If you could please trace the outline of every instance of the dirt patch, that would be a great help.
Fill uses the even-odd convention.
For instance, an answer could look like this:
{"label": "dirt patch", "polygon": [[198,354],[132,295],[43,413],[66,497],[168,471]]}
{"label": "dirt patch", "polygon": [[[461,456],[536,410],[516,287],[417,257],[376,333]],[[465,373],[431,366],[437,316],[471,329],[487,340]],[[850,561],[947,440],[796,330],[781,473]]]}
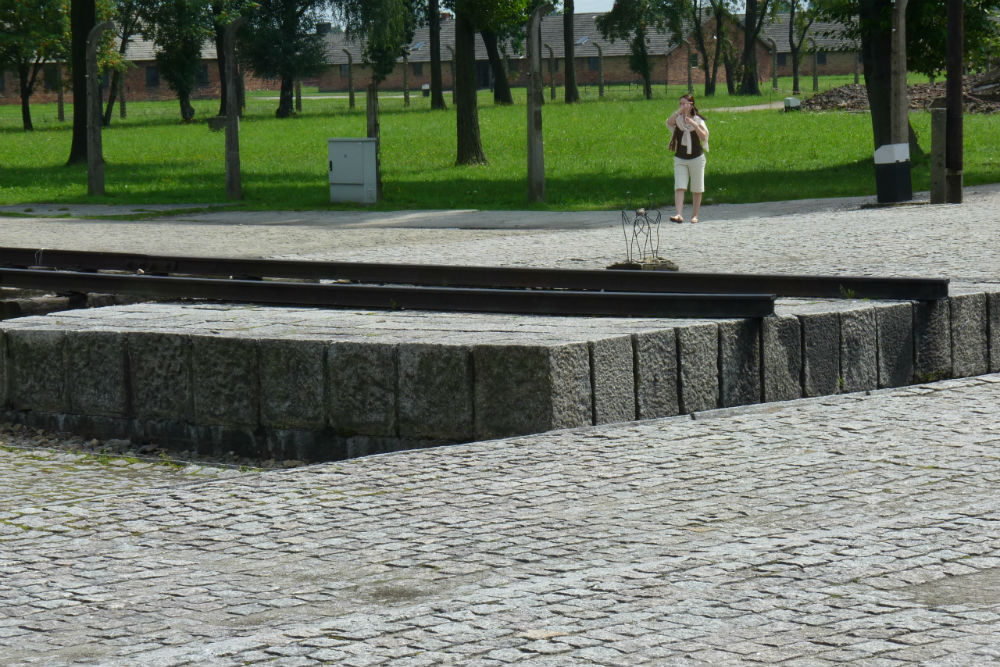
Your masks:
{"label": "dirt patch", "polygon": [[[966,113],[983,113],[990,114],[1000,112],[1000,69],[984,75],[964,77],[963,84],[964,108]],[[816,94],[802,103],[803,109],[814,111],[842,110],[851,111],[866,111],[869,107],[864,85],[860,84],[850,84]],[[934,100],[944,98],[946,93],[946,83],[943,81],[932,84],[915,84],[908,87],[909,108],[920,110],[929,108]]]}

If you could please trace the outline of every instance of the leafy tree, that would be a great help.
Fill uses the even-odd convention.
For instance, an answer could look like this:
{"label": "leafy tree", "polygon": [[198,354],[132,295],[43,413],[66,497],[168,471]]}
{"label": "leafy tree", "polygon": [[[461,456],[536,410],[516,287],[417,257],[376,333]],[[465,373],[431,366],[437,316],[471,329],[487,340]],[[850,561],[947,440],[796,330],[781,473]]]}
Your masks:
{"label": "leafy tree", "polygon": [[397,60],[408,53],[409,44],[412,40],[417,18],[414,5],[408,0],[341,0],[339,8],[344,20],[346,33],[349,38],[360,40],[364,45],[362,53],[363,59],[372,68],[372,77],[367,91],[366,110],[368,127],[366,136],[376,139],[376,166],[377,198],[381,198],[382,186],[380,164],[380,133],[378,115],[378,86],[395,68]]}
{"label": "leafy tree", "polygon": [[152,0],[142,7],[143,33],[146,38],[152,40],[158,48],[156,60],[159,71],[168,85],[178,96],[182,118],[186,123],[192,120],[195,112],[190,100],[202,65],[201,52],[204,42],[211,35],[209,6],[206,0]]}
{"label": "leafy tree", "polygon": [[[118,48],[109,63],[112,73],[108,99],[103,116],[102,124],[106,126],[110,125],[112,115],[115,102],[119,95],[120,87],[124,85],[124,74],[128,66],[125,56],[129,44],[133,37],[140,34],[140,4],[142,0],[114,0],[111,7],[117,32]],[[124,118],[124,104],[122,110]]]}
{"label": "leafy tree", "polygon": [[454,0],[455,20],[455,79],[453,83],[455,94],[457,141],[457,164],[483,164],[487,162],[482,146],[479,128],[475,59],[475,39],[476,31],[510,24],[519,17],[523,19],[527,10],[527,0]]}
{"label": "leafy tree", "polygon": [[651,71],[646,34],[649,28],[663,32],[669,29],[675,34],[679,34],[680,7],[669,0],[617,0],[611,11],[597,18],[596,23],[604,38],[613,42],[618,39],[628,39],[630,45],[629,68],[642,77],[645,97],[650,100],[652,96]]}
{"label": "leafy tree", "polygon": [[431,56],[431,72],[430,76],[431,108],[441,110],[446,109],[443,93],[442,66],[440,52],[440,12],[438,0],[427,0],[427,19],[429,27],[429,45]]}
{"label": "leafy tree", "polygon": [[[705,72],[704,91],[705,96],[712,96],[716,93],[717,78],[719,66],[727,58],[729,41],[726,31],[731,15],[727,0],[688,0],[681,5],[682,16],[691,24],[695,47],[701,57]],[[705,25],[708,18],[712,18],[714,27],[712,35],[706,34]],[[727,77],[727,81],[731,81],[731,77]]]}
{"label": "leafy tree", "polygon": [[294,80],[321,70],[324,65],[324,47],[322,37],[315,32],[319,14],[327,5],[326,0],[259,0],[259,7],[248,16],[249,21],[242,31],[241,54],[245,55],[252,69],[261,76],[280,78],[279,104],[275,114],[280,118],[290,117],[293,113]]}
{"label": "leafy tree", "polygon": [[788,5],[789,16],[788,25],[788,33],[789,45],[792,63],[793,81],[793,92],[798,93],[800,89],[799,82],[799,69],[801,60],[803,44],[815,19],[815,12],[808,0],[789,0]]}
{"label": "leafy tree", "polygon": [[772,11],[773,7],[771,0],[745,0],[744,41],[739,69],[740,75],[740,84],[737,92],[741,95],[760,95],[756,50],[757,41],[765,20]]}
{"label": "leafy tree", "polygon": [[225,116],[227,112],[228,96],[228,90],[225,81],[227,61],[224,39],[225,31],[231,22],[242,16],[248,15],[259,6],[254,0],[211,0],[210,9],[212,17],[212,24],[217,56],[217,67],[220,84],[220,101],[219,116]]}
{"label": "leafy tree", "polygon": [[479,32],[484,44],[493,75],[494,85],[494,102],[503,105],[512,105],[513,101],[505,60],[500,53],[501,43],[508,42],[518,46],[523,44],[525,27],[528,17],[528,5],[523,3],[504,4],[485,11],[481,10],[481,15],[478,20],[485,21],[487,27],[481,28]]}
{"label": "leafy tree", "polygon": [[[891,142],[890,95],[891,32],[893,4],[892,0],[813,0],[818,15],[844,25],[837,34],[860,42],[866,90],[871,111],[874,144],[876,148]],[[936,73],[945,70],[946,52],[946,16],[947,0],[910,0],[907,6],[907,52],[908,68],[926,73]],[[1000,9],[1000,0],[965,0],[964,44],[966,53],[978,58],[982,57],[981,45],[996,44],[1000,26],[988,19]],[[911,147],[914,142],[911,128]]]}
{"label": "leafy tree", "polygon": [[48,60],[62,60],[67,52],[69,26],[67,12],[68,6],[64,0],[36,0],[30,3],[17,0],[0,0],[0,66],[11,66],[18,75],[23,130],[33,130],[30,109],[30,99],[44,63]]}

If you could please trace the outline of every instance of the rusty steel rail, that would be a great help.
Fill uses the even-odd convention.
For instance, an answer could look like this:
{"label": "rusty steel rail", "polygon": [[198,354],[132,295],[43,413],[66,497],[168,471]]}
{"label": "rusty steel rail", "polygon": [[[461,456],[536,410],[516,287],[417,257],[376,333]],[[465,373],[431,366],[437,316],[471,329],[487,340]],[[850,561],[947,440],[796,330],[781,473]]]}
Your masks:
{"label": "rusty steel rail", "polygon": [[774,296],[754,294],[716,294],[578,291],[572,290],[500,289],[320,283],[83,272],[53,270],[0,268],[0,286],[45,290],[57,292],[99,292],[171,299],[195,298],[199,299],[281,305],[420,310],[632,317],[662,317],[737,318],[762,317],[773,313]]}
{"label": "rusty steel rail", "polygon": [[309,261],[210,258],[40,249],[0,248],[0,265],[14,267],[40,267],[84,271],[112,270],[161,274],[201,275],[249,278],[324,279],[366,283],[419,285],[443,287],[463,287],[567,289],[581,291],[698,293],[703,294],[770,294],[783,297],[896,299],[925,301],[947,298],[949,280],[940,278],[781,275],[612,270],[559,269]]}

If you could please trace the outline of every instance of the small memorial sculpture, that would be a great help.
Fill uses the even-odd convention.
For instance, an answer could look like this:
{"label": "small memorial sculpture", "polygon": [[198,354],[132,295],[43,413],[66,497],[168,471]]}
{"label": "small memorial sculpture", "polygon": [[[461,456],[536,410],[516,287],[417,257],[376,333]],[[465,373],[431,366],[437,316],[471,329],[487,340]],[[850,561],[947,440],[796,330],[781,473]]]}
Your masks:
{"label": "small memorial sculpture", "polygon": [[[659,256],[661,211],[652,206],[632,208],[631,193],[627,193],[628,207],[621,211],[622,229],[626,244],[626,260],[608,266],[609,269],[678,270],[677,265],[672,261]],[[648,197],[652,202],[652,193]]]}

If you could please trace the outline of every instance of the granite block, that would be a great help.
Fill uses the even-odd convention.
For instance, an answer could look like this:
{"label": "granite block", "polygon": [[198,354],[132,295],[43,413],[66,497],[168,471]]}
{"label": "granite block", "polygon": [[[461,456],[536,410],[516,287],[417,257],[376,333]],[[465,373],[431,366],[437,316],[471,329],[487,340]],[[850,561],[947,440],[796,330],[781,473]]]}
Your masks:
{"label": "granite block", "polygon": [[260,389],[258,345],[254,339],[227,338],[215,336],[193,336],[191,339],[193,418],[197,424],[226,426],[237,428],[256,428],[260,422]]}
{"label": "granite block", "polygon": [[325,399],[325,369],[326,343],[321,341],[285,339],[283,340],[259,340],[260,413],[262,425],[278,429],[322,429],[326,422]]}
{"label": "granite block", "polygon": [[877,330],[875,310],[870,308],[840,312],[840,373],[843,392],[854,392],[872,390],[878,388],[878,351]]}
{"label": "granite block", "polygon": [[599,340],[590,342],[590,348],[593,394],[593,424],[613,423],[636,419],[634,359],[631,336],[624,336]]}
{"label": "granite block", "polygon": [[174,419],[188,421],[191,415],[190,342],[186,335],[143,332],[128,333],[126,338],[131,388],[130,402],[133,416],[143,419]]}
{"label": "granite block", "polygon": [[989,351],[990,373],[1000,372],[1000,292],[996,292],[987,294],[989,334]]}
{"label": "granite block", "polygon": [[473,412],[473,382],[471,349],[466,346],[450,346],[427,344],[405,344],[398,347],[399,401],[399,434],[403,437],[438,439],[446,441],[466,441],[472,439],[474,433]]}
{"label": "granite block", "polygon": [[330,426],[335,433],[342,435],[396,436],[397,432],[397,355],[396,346],[391,344],[342,342],[333,344],[328,351],[327,361],[328,383],[327,412]]}
{"label": "granite block", "polygon": [[708,323],[676,328],[679,365],[679,407],[682,414],[719,408],[719,359],[718,326],[714,323]]}
{"label": "granite block", "polygon": [[7,370],[8,366],[7,353],[7,334],[5,330],[0,330],[0,408],[4,408],[8,407],[8,374]]}
{"label": "granite block", "polygon": [[593,392],[589,349],[586,343],[578,343],[549,347],[550,360],[549,365],[553,386],[560,389],[552,394],[553,428],[568,428],[592,424],[593,414]]}
{"label": "granite block", "polygon": [[97,416],[124,417],[128,415],[128,398],[126,388],[126,339],[122,333],[102,331],[76,331],[66,337],[66,382],[70,412]]}
{"label": "granite block", "polygon": [[67,412],[65,380],[65,334],[61,331],[12,329],[7,332],[8,376],[8,399],[11,407],[17,410],[29,410],[58,413]]}
{"label": "granite block", "polygon": [[803,371],[802,380],[804,396],[809,397],[837,394],[840,390],[840,319],[837,313],[799,315],[802,330],[803,348]]}
{"label": "granite block", "polygon": [[677,358],[676,333],[672,328],[666,330],[633,334],[632,339],[635,361],[635,373],[636,419],[648,419],[670,416],[679,414]]}
{"label": "granite block", "polygon": [[914,362],[913,308],[910,303],[875,306],[878,348],[878,384],[879,388],[904,386],[910,383],[913,377]]}
{"label": "granite block", "polygon": [[915,381],[920,382],[933,381],[952,377],[953,369],[952,359],[951,308],[950,299],[916,302],[914,306],[914,363]]}
{"label": "granite block", "polygon": [[592,423],[591,383],[589,351],[586,343],[560,346],[512,345],[479,345],[473,349],[475,434],[475,439],[486,439],[542,432],[555,429],[588,425]]}
{"label": "granite block", "polygon": [[739,320],[726,320],[718,322],[719,348],[719,393],[721,408],[759,403],[761,399],[760,336],[761,325],[759,317]]}
{"label": "granite block", "polygon": [[798,318],[793,316],[771,316],[762,319],[762,335],[763,400],[767,402],[798,399],[802,396],[802,351],[801,326]]}
{"label": "granite block", "polygon": [[954,377],[966,377],[985,374],[989,369],[988,346],[988,335],[987,302],[985,293],[975,293],[950,297],[950,317],[952,348],[952,369]]}

